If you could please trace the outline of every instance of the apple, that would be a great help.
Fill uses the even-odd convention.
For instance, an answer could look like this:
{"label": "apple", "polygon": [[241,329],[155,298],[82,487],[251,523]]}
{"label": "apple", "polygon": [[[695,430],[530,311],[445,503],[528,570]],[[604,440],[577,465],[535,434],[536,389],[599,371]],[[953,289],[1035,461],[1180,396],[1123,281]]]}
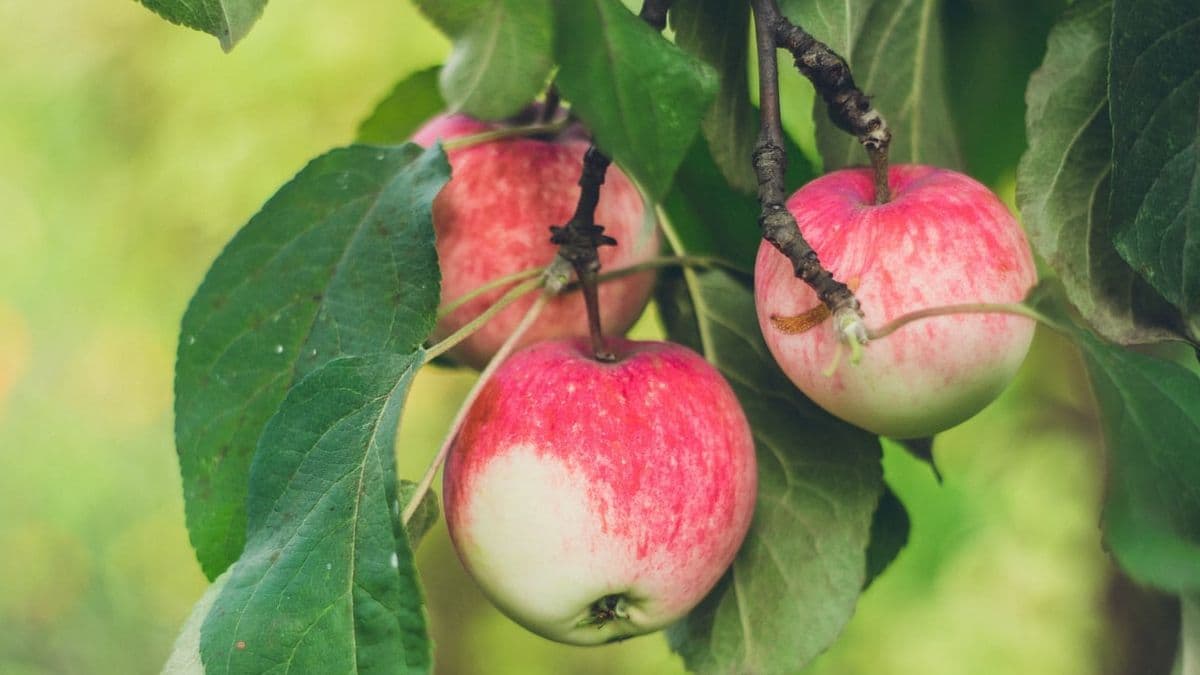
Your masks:
{"label": "apple", "polygon": [[[548,266],[558,251],[550,242],[549,226],[566,224],[576,209],[583,156],[590,143],[576,124],[552,138],[515,137],[449,150],[452,177],[433,203],[433,218],[441,270],[443,303],[454,300],[492,280],[530,268]],[[599,252],[602,269],[613,270],[657,257],[660,246],[655,218],[645,209],[641,193],[617,166],[609,166],[594,218],[619,245],[602,247]],[[603,283],[599,290],[602,326],[606,334],[621,335],[637,320],[651,295],[655,274],[646,272]],[[451,359],[481,369],[513,331],[534,300],[532,294],[505,309],[448,353]],[[588,334],[587,319],[582,298],[577,295],[552,299],[518,346],[550,338]],[[506,127],[503,123],[482,122],[459,113],[435,117],[416,132],[411,140],[423,146]],[[433,338],[440,339],[459,329],[496,301],[507,289],[501,288],[478,296],[439,320]]]}
{"label": "apple", "polygon": [[[803,235],[835,278],[851,286],[860,301],[867,326],[876,327],[915,310],[967,303],[1014,303],[1022,300],[1037,278],[1026,235],[1005,205],[986,187],[959,172],[927,166],[898,164],[888,171],[892,200],[875,205],[872,172],[867,169],[848,169],[827,174],[803,186],[786,202]],[[819,301],[807,284],[795,277],[789,260],[765,242],[759,249],[755,271],[755,296],[758,319],[765,341],[784,373],[812,400],[836,416],[885,437],[906,438],[930,436],[968,419],[992,401],[1014,376],[1030,345],[1035,325],[1030,319],[1001,313],[961,313],[917,321],[865,346],[859,364],[844,364],[828,373],[842,346],[835,331],[824,324],[810,330],[788,330],[789,318],[820,316]]]}
{"label": "apple", "polygon": [[556,641],[584,645],[601,644],[657,630],[682,617],[708,593],[732,561],[748,529],[756,497],[756,464],[750,428],[733,392],[718,371],[693,351],[675,344],[608,339],[616,362],[596,361],[585,338],[544,341],[511,356],[495,372],[469,410],[447,460],[444,475],[444,512],[451,538],[466,569],[500,610],[533,632]]}

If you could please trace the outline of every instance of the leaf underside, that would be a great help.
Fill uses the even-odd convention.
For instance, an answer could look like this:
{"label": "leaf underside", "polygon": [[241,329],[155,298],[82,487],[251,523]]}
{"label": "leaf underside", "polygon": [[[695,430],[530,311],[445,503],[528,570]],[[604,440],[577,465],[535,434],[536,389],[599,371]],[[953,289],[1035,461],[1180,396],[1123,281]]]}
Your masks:
{"label": "leaf underside", "polygon": [[218,38],[222,48],[228,52],[246,35],[262,13],[267,0],[140,0],[145,6],[169,21],[181,25],[210,34]]}

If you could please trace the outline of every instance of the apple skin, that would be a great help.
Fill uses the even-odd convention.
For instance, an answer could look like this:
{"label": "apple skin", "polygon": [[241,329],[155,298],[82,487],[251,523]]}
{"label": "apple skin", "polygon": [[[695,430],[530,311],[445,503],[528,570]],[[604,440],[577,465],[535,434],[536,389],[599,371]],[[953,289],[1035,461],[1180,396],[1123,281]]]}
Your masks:
{"label": "apple skin", "polygon": [[[533,632],[555,641],[583,645],[600,644],[658,630],[682,617],[704,597],[730,565],[750,525],[757,488],[756,464],[750,428],[736,397],[719,372],[693,351],[674,343],[607,340],[618,359],[614,364],[595,361],[585,338],[545,341],[514,355],[497,370],[471,408],[447,460],[444,476],[444,510],[450,536],[465,567],[500,611]],[[598,617],[594,609],[611,599],[618,616]]]}
{"label": "apple skin", "polygon": [[[891,202],[874,205],[872,171],[852,168],[827,174],[803,186],[786,202],[804,236],[834,277],[854,288],[870,328],[916,310],[961,303],[1005,303],[1021,301],[1036,280],[1036,270],[1024,232],[1004,204],[984,186],[961,173],[922,165],[900,165],[890,168]],[[824,374],[835,359],[840,341],[828,322],[802,333],[789,334],[776,327],[770,318],[800,315],[820,304],[814,292],[795,276],[787,258],[765,241],[758,251],[755,275],[756,308],[764,340],[784,372],[808,397],[834,415],[882,436],[909,438],[930,436],[968,419],[992,401],[1011,380],[1027,352],[1035,328],[1031,319],[1003,314],[960,314],[920,320],[866,346],[857,366],[844,361],[830,377]]]}
{"label": "apple skin", "polygon": [[[442,271],[442,303],[449,302],[497,278],[530,268],[548,266],[558,251],[550,242],[549,226],[566,224],[576,209],[583,156],[590,143],[578,128],[570,127],[553,140],[521,136],[448,151],[453,176],[433,202],[433,216],[437,250]],[[594,218],[619,245],[599,248],[601,268],[611,271],[657,257],[661,245],[655,219],[646,213],[640,192],[617,166],[609,166]],[[603,283],[599,290],[602,326],[605,334],[622,335],[638,319],[651,295],[655,276],[651,271]],[[478,369],[484,367],[517,325],[535,299],[532,294],[512,304],[448,353],[452,359]],[[574,294],[553,299],[517,346],[546,339],[588,334],[583,298]],[[411,139],[422,146],[501,128],[505,124],[482,122],[458,113],[432,118]],[[433,334],[435,339],[444,338],[484,311],[508,289],[502,288],[481,295],[439,320]]]}

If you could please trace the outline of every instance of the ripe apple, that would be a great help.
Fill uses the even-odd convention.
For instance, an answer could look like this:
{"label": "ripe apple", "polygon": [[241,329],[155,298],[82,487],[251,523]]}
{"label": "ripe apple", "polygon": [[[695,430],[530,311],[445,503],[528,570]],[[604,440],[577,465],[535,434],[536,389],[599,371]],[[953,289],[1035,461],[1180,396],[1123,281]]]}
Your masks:
{"label": "ripe apple", "polygon": [[[554,138],[514,137],[448,151],[453,177],[433,202],[433,215],[437,250],[442,271],[442,302],[449,302],[495,279],[533,267],[548,266],[558,251],[549,241],[549,226],[565,224],[575,211],[583,156],[589,144],[579,127],[569,127]],[[608,168],[594,220],[606,228],[605,233],[617,239],[618,246],[600,247],[600,262],[607,271],[650,260],[659,253],[659,236],[653,214],[646,212],[640,192],[614,164]],[[606,334],[621,335],[637,320],[649,299],[655,277],[651,271],[604,283],[599,290],[602,326]],[[492,320],[448,353],[453,359],[481,369],[513,331],[535,298],[528,296],[496,315]],[[521,346],[549,338],[588,334],[587,321],[582,298],[577,296],[554,298],[524,336]],[[416,132],[412,140],[423,146],[502,128],[505,124],[484,122],[459,114],[436,116]],[[459,329],[493,303],[508,289],[497,289],[469,301],[439,321],[433,334],[437,340]]]}
{"label": "ripe apple", "polygon": [[[829,271],[857,292],[868,326],[875,327],[915,310],[964,303],[1008,303],[1021,301],[1037,277],[1024,232],[1004,204],[983,185],[958,172],[926,166],[901,165],[890,168],[891,202],[875,205],[871,170],[851,169],[830,173],[803,186],[786,202],[802,233]],[[840,347],[837,335],[826,324],[801,332],[788,331],[785,317],[810,316],[820,304],[811,288],[795,277],[788,259],[767,243],[757,252],[755,294],[759,323],[767,345],[784,372],[812,400],[836,416],[881,435],[898,438],[927,437],[966,420],[991,402],[1013,377],[1028,349],[1035,326],[1030,319],[1004,314],[957,314],[918,321],[866,346],[858,365],[844,364],[827,375]]]}
{"label": "ripe apple", "polygon": [[699,355],[677,344],[608,339],[617,362],[597,362],[586,338],[545,341],[512,355],[494,374],[469,411],[447,461],[444,476],[444,510],[450,536],[465,567],[500,610],[530,630],[549,639],[580,645],[600,644],[657,630],[683,616],[705,596],[731,563],[751,522],[757,483],[753,442],[746,418],[732,390],[719,373]]}

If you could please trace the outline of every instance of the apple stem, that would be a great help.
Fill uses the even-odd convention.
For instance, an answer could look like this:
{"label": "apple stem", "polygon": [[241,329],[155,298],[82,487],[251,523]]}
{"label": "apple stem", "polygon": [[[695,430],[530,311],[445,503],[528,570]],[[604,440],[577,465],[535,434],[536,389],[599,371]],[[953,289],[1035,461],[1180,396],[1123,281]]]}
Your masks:
{"label": "apple stem", "polygon": [[611,160],[593,145],[589,147],[583,158],[581,176],[579,180],[580,194],[575,213],[564,226],[550,226],[551,234],[550,242],[560,247],[557,255],[572,265],[582,289],[588,318],[590,335],[595,359],[603,361],[613,361],[616,357],[605,348],[600,319],[597,283],[597,274],[600,268],[598,248],[603,245],[616,245],[616,240],[604,234],[604,227],[595,223],[594,218],[606,172]]}
{"label": "apple stem", "polygon": [[880,205],[887,203],[891,200],[888,172],[888,147],[885,143],[882,147],[868,148],[868,152],[874,172],[875,204]]}
{"label": "apple stem", "polygon": [[966,303],[921,309],[901,316],[877,328],[868,330],[868,337],[872,340],[881,339],[890,335],[906,325],[923,319],[941,316],[961,314],[996,313],[1015,315],[1033,319],[1045,323],[1050,323],[1046,317],[1026,305],[1018,303]]}
{"label": "apple stem", "polygon": [[[402,523],[407,526],[431,486],[437,472],[444,463],[469,410],[485,385],[499,366],[513,351],[523,336],[541,313],[547,302],[556,292],[552,280],[526,313],[512,333],[508,336],[484,369],[474,384],[460,407],[438,452],[427,468],[402,512]],[[547,269],[547,275],[552,273],[554,265]]]}
{"label": "apple stem", "polygon": [[[795,219],[785,205],[786,191],[785,178],[787,163],[779,104],[777,48],[787,48],[794,54],[798,66],[830,104],[830,113],[838,127],[849,130],[864,127],[860,139],[870,149],[885,146],[890,136],[882,117],[871,108],[865,96],[855,88],[846,64],[833,52],[782,16],[775,0],[752,0],[758,57],[760,97],[760,133],[753,155],[753,164],[758,180],[758,198],[761,209],[759,223],[764,238],[791,261],[795,275],[809,285],[832,315],[839,318],[838,326],[847,329],[839,333],[839,338],[848,343],[859,339],[865,332],[859,303],[853,292],[822,266],[816,253],[803,237]],[[851,105],[856,106],[856,115],[849,110]]]}

